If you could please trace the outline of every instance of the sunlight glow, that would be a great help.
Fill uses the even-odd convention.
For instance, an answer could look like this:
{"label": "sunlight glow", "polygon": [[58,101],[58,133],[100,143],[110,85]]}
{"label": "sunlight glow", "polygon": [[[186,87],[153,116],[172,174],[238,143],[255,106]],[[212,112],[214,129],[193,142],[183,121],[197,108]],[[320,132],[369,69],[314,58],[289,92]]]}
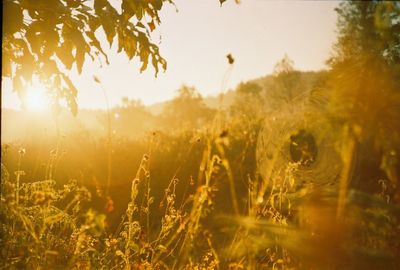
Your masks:
{"label": "sunlight glow", "polygon": [[26,89],[26,95],[24,99],[25,104],[28,111],[39,112],[45,111],[49,109],[48,103],[48,99],[45,86],[39,83],[34,83]]}

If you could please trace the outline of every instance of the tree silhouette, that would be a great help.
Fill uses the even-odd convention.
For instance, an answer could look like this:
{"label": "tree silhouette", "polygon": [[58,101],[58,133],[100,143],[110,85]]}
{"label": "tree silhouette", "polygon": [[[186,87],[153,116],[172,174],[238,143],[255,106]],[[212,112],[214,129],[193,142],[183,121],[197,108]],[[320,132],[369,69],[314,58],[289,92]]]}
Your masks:
{"label": "tree silhouette", "polygon": [[304,91],[305,87],[301,77],[301,73],[294,68],[294,62],[285,54],[284,58],[283,58],[275,64],[274,72],[273,73],[274,77],[273,82],[270,88],[267,92],[267,100],[271,108],[276,109],[280,109],[284,105],[292,104],[300,100],[304,97]]}
{"label": "tree silhouette", "polygon": [[165,123],[167,127],[174,128],[180,128],[185,127],[198,128],[208,120],[210,119],[213,114],[213,110],[207,107],[204,102],[202,97],[197,90],[193,87],[184,85],[178,90],[178,94],[165,108],[163,114],[165,118]]}

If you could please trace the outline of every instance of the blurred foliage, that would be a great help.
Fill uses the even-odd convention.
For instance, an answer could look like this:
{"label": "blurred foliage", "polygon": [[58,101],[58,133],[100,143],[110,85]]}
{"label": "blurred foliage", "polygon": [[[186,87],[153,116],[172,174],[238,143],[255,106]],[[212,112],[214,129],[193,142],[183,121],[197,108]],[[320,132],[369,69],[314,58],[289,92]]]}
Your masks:
{"label": "blurred foliage", "polygon": [[[391,181],[391,188],[396,190],[399,197],[400,191],[398,180],[399,171],[400,135],[400,127],[399,123],[400,115],[400,19],[400,4],[396,2],[364,1],[342,2],[337,9],[338,15],[338,40],[334,48],[334,56],[328,62],[331,69],[327,86],[329,90],[330,101],[329,105],[332,116],[342,123],[350,132],[349,136],[358,142],[360,157],[364,163],[374,164],[378,163]],[[373,150],[375,154],[370,156],[365,154]]]}
{"label": "blurred foliage", "polygon": [[[112,119],[111,123],[113,132],[119,136],[131,138],[143,136],[146,130],[156,129],[158,123],[156,117],[150,113],[144,105],[139,101],[134,100],[130,100],[127,98],[122,98],[122,105],[111,109],[111,115]],[[106,118],[104,115],[103,124],[105,127],[107,123]]]}
{"label": "blurred foliage", "polygon": [[371,54],[378,58],[383,59],[390,65],[398,66],[400,62],[400,50],[399,46],[400,38],[400,23],[399,19],[400,13],[400,4],[395,1],[348,1],[340,4],[336,11],[338,14],[338,20],[337,24],[338,30],[338,39],[335,45],[335,54],[330,60],[331,65],[344,61]]}

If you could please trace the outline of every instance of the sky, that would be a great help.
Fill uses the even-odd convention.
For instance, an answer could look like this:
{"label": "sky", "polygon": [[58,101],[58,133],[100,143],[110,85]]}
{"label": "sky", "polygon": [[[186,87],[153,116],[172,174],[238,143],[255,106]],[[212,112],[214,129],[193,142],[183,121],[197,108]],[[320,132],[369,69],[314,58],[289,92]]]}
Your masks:
{"label": "sky", "polygon": [[[184,84],[195,87],[203,96],[216,95],[222,91],[235,88],[238,83],[272,73],[275,64],[287,54],[293,61],[296,69],[306,71],[323,69],[332,49],[332,45],[336,39],[336,14],[334,9],[339,3],[335,1],[288,1],[244,0],[238,5],[232,0],[228,1],[221,7],[218,0],[174,0],[176,6],[165,4],[161,13],[161,24],[153,34],[153,41],[159,45],[161,55],[167,60],[168,66],[166,72],[160,72],[156,79],[151,68],[142,73],[139,72],[140,64],[138,60],[129,61],[124,54],[117,54],[115,47],[105,50],[109,53],[110,65],[102,67],[88,59],[80,76],[74,69],[70,75],[78,90],[78,103],[80,108],[104,108],[106,103],[102,89],[92,79],[94,74],[100,78],[111,107],[120,104],[122,97],[141,100],[146,106],[173,98],[180,86]],[[2,107],[19,109],[20,105],[17,95],[13,93],[8,82],[3,81]],[[229,67],[226,56],[230,52],[236,61],[225,84],[221,83]],[[105,41],[105,48],[109,47]]]}

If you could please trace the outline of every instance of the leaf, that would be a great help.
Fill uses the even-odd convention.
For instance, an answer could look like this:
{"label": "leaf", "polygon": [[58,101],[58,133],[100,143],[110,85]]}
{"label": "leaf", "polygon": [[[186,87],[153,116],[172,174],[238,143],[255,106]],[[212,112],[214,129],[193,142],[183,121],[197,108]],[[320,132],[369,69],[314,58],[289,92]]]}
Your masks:
{"label": "leaf", "polygon": [[64,74],[62,74],[63,79],[66,84],[67,84],[69,92],[71,92],[71,95],[75,97],[77,96],[77,90],[73,84],[69,77]]}
{"label": "leaf", "polygon": [[76,55],[75,57],[77,69],[79,74],[83,73],[82,72],[82,68],[84,63],[85,57],[85,47],[77,47],[76,51]]}
{"label": "leaf", "polygon": [[135,14],[136,6],[136,2],[134,1],[127,0],[123,0],[121,6],[122,10],[122,14],[125,20],[127,21]]}
{"label": "leaf", "polygon": [[135,11],[136,16],[139,21],[143,18],[144,13],[142,7],[138,6]]}
{"label": "leaf", "polygon": [[137,49],[137,42],[136,37],[132,34],[128,35],[127,35],[124,44],[123,42],[125,52],[128,57],[130,60],[136,55]]}
{"label": "leaf", "polygon": [[101,13],[103,8],[106,7],[107,3],[107,0],[96,0],[94,1],[94,5],[95,13],[97,14]]}
{"label": "leaf", "polygon": [[91,32],[93,32],[93,33],[100,27],[101,23],[100,19],[98,18],[100,17],[89,15],[88,25],[89,25]]}
{"label": "leaf", "polygon": [[68,0],[66,0],[67,6],[70,8],[75,8],[80,7],[78,6],[82,3],[80,1]]}
{"label": "leaf", "polygon": [[25,36],[29,43],[32,51],[35,54],[40,54],[41,52],[40,50],[43,43],[43,40],[41,30],[41,26],[42,28],[41,22],[37,21],[36,21],[32,23],[26,28],[26,32]]}
{"label": "leaf", "polygon": [[[92,46],[93,46],[105,57],[107,65],[109,63],[107,54],[104,52],[100,44],[100,43],[96,37],[93,31],[87,31],[85,32],[86,36],[90,39],[89,45]],[[90,53],[90,47],[89,49],[89,55]]]}
{"label": "leaf", "polygon": [[122,29],[118,29],[118,48],[117,52],[120,53],[124,47],[124,33]]}
{"label": "leaf", "polygon": [[109,43],[110,47],[112,46],[113,39],[116,33],[115,26],[110,23],[112,22],[106,19],[102,21],[102,26],[106,35],[106,37]]}
{"label": "leaf", "polygon": [[66,68],[70,70],[74,61],[74,58],[72,54],[72,43],[68,40],[66,40],[61,46],[57,48],[56,53],[57,56],[65,66]]}
{"label": "leaf", "polygon": [[155,75],[157,78],[158,71],[159,71],[157,58],[153,55],[152,58],[152,66],[153,66],[155,70],[155,74],[157,75]]}
{"label": "leaf", "polygon": [[142,72],[146,70],[147,68],[149,55],[149,51],[145,48],[142,48],[140,52],[140,59],[142,63],[142,65],[140,69],[140,72]]}
{"label": "leaf", "polygon": [[161,0],[154,0],[152,3],[153,7],[157,10],[161,10],[163,3],[163,1]]}
{"label": "leaf", "polygon": [[156,26],[155,28],[155,24],[153,20],[149,23],[148,23],[150,30],[151,31],[155,30]]}
{"label": "leaf", "polygon": [[116,29],[117,23],[120,17],[118,13],[108,2],[109,1],[103,1],[106,3],[101,3],[102,7],[99,11],[98,14],[100,18],[101,23],[105,33],[111,48],[113,40],[116,34]]}
{"label": "leaf", "polygon": [[12,35],[20,30],[23,26],[23,15],[22,10],[20,6],[14,2],[8,1],[3,1],[3,9],[4,7],[3,14],[6,15],[12,18],[12,20],[3,20],[3,36],[6,35]]}
{"label": "leaf", "polygon": [[59,71],[56,63],[52,60],[47,60],[49,61],[44,62],[42,69],[45,74],[50,77],[50,75],[59,73]]}
{"label": "leaf", "polygon": [[146,28],[143,24],[143,23],[139,21],[139,22],[136,23],[137,28],[138,27],[142,27],[140,28],[146,29]]}
{"label": "leaf", "polygon": [[43,31],[44,45],[46,45],[42,47],[44,48],[43,54],[45,57],[49,57],[53,55],[58,45],[59,41],[59,36],[58,32],[54,29],[49,29],[45,31]]}

